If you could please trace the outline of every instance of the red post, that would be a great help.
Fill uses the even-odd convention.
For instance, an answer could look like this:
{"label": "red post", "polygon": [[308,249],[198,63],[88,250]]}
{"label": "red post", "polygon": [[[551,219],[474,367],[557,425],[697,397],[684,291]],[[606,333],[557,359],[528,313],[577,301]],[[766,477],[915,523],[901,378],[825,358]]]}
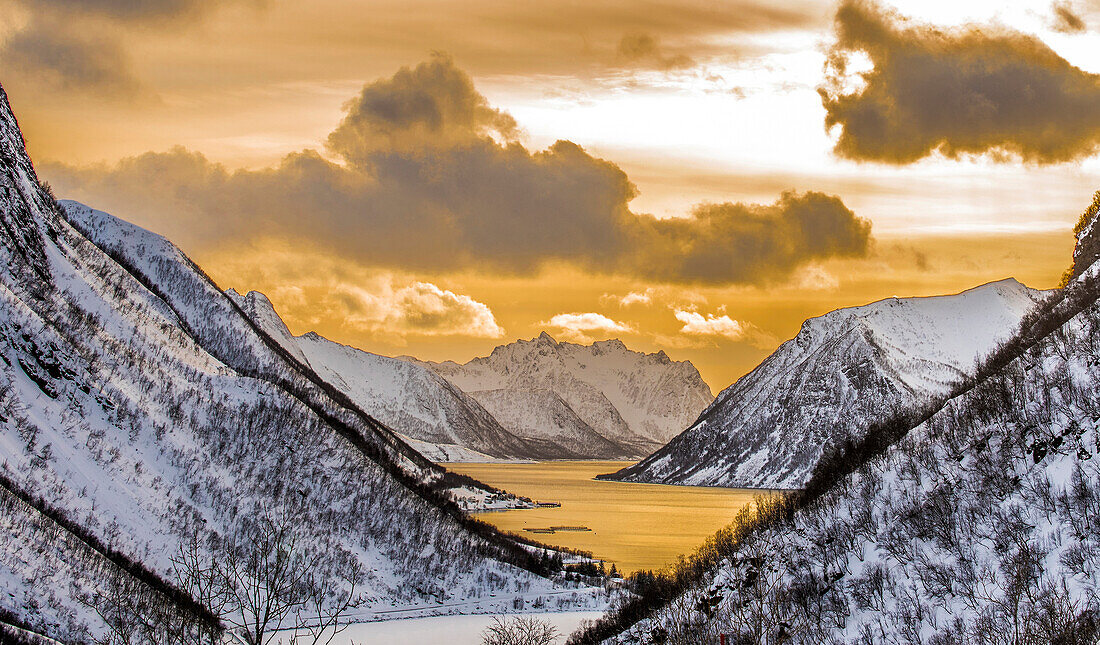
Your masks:
{"label": "red post", "polygon": [[721,633],[720,636],[720,645],[727,645],[727,637],[725,633]]}

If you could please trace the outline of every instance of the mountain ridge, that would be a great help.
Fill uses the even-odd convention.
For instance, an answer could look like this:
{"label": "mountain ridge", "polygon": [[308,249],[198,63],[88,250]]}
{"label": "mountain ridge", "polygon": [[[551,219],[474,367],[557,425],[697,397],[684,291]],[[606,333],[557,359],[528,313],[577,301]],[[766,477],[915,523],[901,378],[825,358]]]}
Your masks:
{"label": "mountain ridge", "polygon": [[952,295],[909,298],[888,298],[863,306],[841,308],[804,322],[796,336],[783,344],[752,371],[721,392],[692,426],[640,463],[601,478],[626,481],[778,489],[800,488],[807,481],[818,459],[833,446],[858,437],[871,423],[944,393],[975,370],[980,359],[1014,331],[1023,317],[1043,295],[1008,277]]}
{"label": "mountain ridge", "polygon": [[[657,448],[696,417],[713,398],[710,388],[689,361],[672,361],[663,350],[648,354],[631,350],[619,339],[599,341],[586,345],[557,341],[544,330],[539,336],[498,346],[487,356],[473,358],[465,363],[420,361],[407,357],[433,369],[476,399],[484,392],[494,392],[493,397],[500,397],[500,391],[552,391],[598,435],[624,446],[632,456],[642,456]],[[553,415],[544,410],[542,414],[546,419]]]}

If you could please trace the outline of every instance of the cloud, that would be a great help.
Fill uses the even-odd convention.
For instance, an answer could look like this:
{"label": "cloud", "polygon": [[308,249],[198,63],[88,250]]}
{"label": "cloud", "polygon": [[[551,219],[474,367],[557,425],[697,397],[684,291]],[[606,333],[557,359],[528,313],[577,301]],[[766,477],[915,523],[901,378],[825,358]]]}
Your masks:
{"label": "cloud", "polygon": [[1068,2],[1055,1],[1052,5],[1051,9],[1053,14],[1053,28],[1057,31],[1064,33],[1080,33],[1086,31],[1086,24],[1083,18],[1076,13]]}
{"label": "cloud", "polygon": [[719,315],[709,313],[703,314],[693,310],[674,309],[674,317],[683,324],[679,331],[679,335],[693,338],[681,339],[663,337],[666,343],[678,347],[697,346],[707,342],[712,343],[719,339],[724,339],[737,342],[746,342],[758,347],[767,348],[775,345],[775,338],[749,322],[736,320],[723,312],[723,308],[719,308]]}
{"label": "cloud", "polygon": [[[829,78],[819,90],[826,112],[825,127],[842,129],[834,151],[845,158],[900,164],[911,163],[938,151],[953,159],[965,154],[991,153],[997,159],[1012,155],[1033,163],[1056,163],[1090,156],[1100,145],[1100,77],[1073,66],[1035,37],[1000,27],[976,27],[948,30],[908,22],[869,3],[856,0],[844,0],[836,15],[837,42],[828,59]],[[857,52],[867,56],[875,68],[861,75],[862,87],[850,92],[846,63]]]}
{"label": "cloud", "polygon": [[44,16],[36,16],[23,29],[16,31],[0,44],[0,59],[6,71],[50,90],[66,92],[76,91],[127,98],[132,98],[142,93],[141,84],[131,70],[127,57],[114,40],[89,35],[73,28],[67,20],[54,20]]}
{"label": "cloud", "polygon": [[275,167],[233,171],[183,148],[125,159],[112,166],[77,167],[43,164],[42,171],[60,194],[87,202],[162,233],[192,251],[267,237],[315,242],[346,258],[371,265],[410,270],[447,271],[465,269],[527,275],[550,263],[565,263],[591,271],[679,283],[764,283],[780,280],[801,264],[826,257],[866,255],[871,223],[859,218],[836,197],[815,193],[785,193],[772,205],[729,203],[700,205],[688,218],[661,219],[632,212],[628,205],[637,192],[627,176],[616,164],[593,156],[571,141],[561,141],[534,153],[515,140],[516,124],[508,115],[491,107],[449,57],[441,55],[368,85],[348,104],[346,117],[328,139],[329,149],[341,159],[339,164],[310,149],[287,156]]}
{"label": "cloud", "polygon": [[834,290],[839,287],[839,279],[823,267],[816,264],[808,264],[797,272],[795,283],[799,288],[804,289],[818,291],[829,291]]}
{"label": "cloud", "polygon": [[[123,43],[136,26],[143,28],[178,29],[183,22],[193,21],[226,4],[212,0],[14,0],[13,5],[22,7],[29,16],[24,24],[11,32],[0,45],[0,61],[6,72],[12,72],[48,91],[79,92],[92,96],[132,101],[136,98],[151,98],[155,95],[134,75],[129,56]],[[266,0],[239,0],[247,4],[260,5]]]}
{"label": "cloud", "polygon": [[322,330],[327,335],[352,337],[403,345],[408,338],[442,337],[502,338],[505,333],[490,307],[470,296],[425,280],[344,261],[308,244],[267,241],[216,257],[215,264],[232,277],[233,286],[259,289],[268,294],[290,327],[296,330]]}
{"label": "cloud", "polygon": [[599,297],[599,302],[606,303],[614,303],[621,307],[628,307],[631,305],[650,305],[653,301],[653,288],[648,288],[644,292],[630,292],[624,296],[617,296],[614,294],[605,294]]}
{"label": "cloud", "polygon": [[447,335],[459,335],[483,338],[501,338],[505,331],[498,325],[490,308],[468,296],[454,293],[427,282],[415,282],[408,286],[388,290],[380,294],[363,294],[364,311],[367,315],[360,318],[385,330],[404,330],[408,333],[428,336]]}
{"label": "cloud", "polygon": [[[228,3],[216,0],[33,0],[33,8],[70,16],[81,15],[130,22],[162,22],[194,19],[210,12]],[[242,0],[248,4],[260,5],[265,4],[264,0]]]}
{"label": "cloud", "polygon": [[731,202],[699,205],[688,218],[659,219],[644,215],[636,216],[628,225],[632,256],[625,259],[633,274],[659,280],[707,283],[766,283],[790,273],[795,267],[813,259],[865,255],[869,247],[870,223],[858,217],[837,197],[815,192],[799,193],[787,191],[772,205],[757,205]]}
{"label": "cloud", "polygon": [[466,145],[475,147],[494,135],[505,140],[515,140],[518,128],[516,122],[509,114],[490,107],[484,96],[477,92],[470,77],[455,66],[451,58],[437,53],[428,61],[414,68],[402,68],[392,78],[379,80],[364,87],[360,95],[345,105],[347,114],[337,129],[329,135],[328,146],[351,164],[371,166],[377,161],[384,161],[387,153],[424,151]]}
{"label": "cloud", "polygon": [[365,287],[347,283],[336,284],[328,292],[311,294],[310,304],[326,312],[331,319],[341,320],[348,331],[363,334],[393,342],[402,342],[407,336],[463,336],[477,338],[500,338],[505,334],[488,306],[467,296],[443,289],[431,283],[418,281],[399,286],[392,276],[383,276],[374,280]]}
{"label": "cloud", "polygon": [[618,53],[621,58],[631,63],[647,65],[666,70],[690,67],[695,64],[691,57],[684,54],[668,56],[663,53],[657,37],[647,33],[635,33],[622,36],[618,46]]}
{"label": "cloud", "polygon": [[556,329],[562,338],[574,342],[590,342],[598,339],[625,333],[633,333],[634,329],[628,324],[616,321],[598,313],[589,312],[587,313],[564,313],[553,316],[550,320],[539,322],[540,326]]}
{"label": "cloud", "polygon": [[734,340],[741,340],[745,335],[747,324],[740,321],[734,320],[725,314],[718,316],[711,314],[704,315],[694,311],[675,310],[674,315],[676,319],[683,323],[680,333],[699,336],[719,336]]}

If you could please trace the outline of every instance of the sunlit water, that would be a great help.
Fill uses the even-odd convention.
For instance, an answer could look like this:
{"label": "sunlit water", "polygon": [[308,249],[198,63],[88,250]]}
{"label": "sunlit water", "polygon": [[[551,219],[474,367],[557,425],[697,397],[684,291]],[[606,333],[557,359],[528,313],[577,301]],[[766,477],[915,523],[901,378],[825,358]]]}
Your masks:
{"label": "sunlit water", "polygon": [[[545,502],[561,502],[561,508],[538,508],[476,514],[479,518],[505,531],[518,533],[547,544],[582,549],[615,564],[623,573],[643,569],[658,569],[693,551],[718,529],[728,524],[740,509],[765,492],[756,490],[627,483],[593,480],[597,474],[614,472],[634,462],[559,461],[525,464],[496,463],[444,464],[447,468],[516,494]],[[552,534],[533,534],[522,530],[526,528],[544,528],[554,526],[587,526],[591,532],[556,532]]]}

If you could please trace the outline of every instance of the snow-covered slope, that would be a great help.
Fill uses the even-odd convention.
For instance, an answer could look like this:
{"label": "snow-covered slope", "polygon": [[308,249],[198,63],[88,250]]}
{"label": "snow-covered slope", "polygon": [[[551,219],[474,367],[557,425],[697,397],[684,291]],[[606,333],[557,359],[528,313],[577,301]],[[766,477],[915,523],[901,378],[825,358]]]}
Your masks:
{"label": "snow-covered slope", "polygon": [[1095,643],[1100,635],[1100,452],[1100,296],[1099,266],[1082,268],[1066,290],[1049,296],[1038,314],[1025,319],[1022,334],[997,353],[976,379],[967,382],[916,427],[879,428],[895,442],[879,449],[854,448],[816,476],[812,494],[795,494],[790,509],[774,508],[754,530],[750,522],[722,534],[698,561],[701,571],[696,579],[654,614],[628,628],[610,626],[573,641],[634,644],[716,642],[722,633],[732,642],[817,644],[926,643]]}
{"label": "snow-covered slope", "polygon": [[783,344],[759,366],[721,393],[692,426],[645,460],[610,477],[626,481],[780,489],[802,487],[823,453],[849,439],[858,439],[871,423],[904,409],[915,409],[932,397],[948,393],[951,387],[973,372],[978,360],[1016,332],[1021,319],[1043,295],[1009,278],[954,295],[922,298],[891,298],[863,306],[837,310],[805,322],[797,336]]}
{"label": "snow-covered slope", "polygon": [[[504,390],[532,392],[552,391],[596,434],[623,447],[627,454],[640,456],[654,449],[691,423],[712,398],[710,390],[697,371],[688,361],[673,362],[662,352],[647,354],[631,351],[619,340],[600,341],[587,346],[556,341],[546,332],[529,341],[521,340],[495,348],[489,356],[474,359],[461,365],[454,362],[424,363],[488,407],[501,397],[499,393],[482,396],[482,392]],[[560,415],[555,408],[535,411],[538,419],[552,419]],[[571,417],[560,429],[563,434],[577,431]],[[522,424],[529,428],[536,422],[529,418]],[[504,423],[511,431],[522,436],[523,432]],[[558,403],[552,398],[546,402],[557,409]],[[544,430],[549,437],[556,431]]]}
{"label": "snow-covered slope", "polygon": [[534,390],[501,389],[475,392],[474,396],[500,423],[525,440],[558,459],[620,459],[632,457],[632,452],[629,448],[603,437],[578,416],[560,396],[551,390]]}
{"label": "snow-covered slope", "polygon": [[331,341],[312,332],[294,338],[263,293],[252,291],[243,296],[232,290],[226,291],[255,322],[286,349],[309,365],[328,383],[345,394],[361,408],[402,435],[419,443],[415,447],[436,457],[482,459],[486,456],[500,458],[536,458],[552,456],[507,431],[476,401],[433,371],[420,365],[367,352]]}
{"label": "snow-covered slope", "polygon": [[[321,604],[333,602],[353,585],[363,596],[363,618],[401,606],[448,612],[445,601],[458,597],[484,611],[512,607],[512,596],[547,593],[569,601],[572,590],[522,568],[539,569],[530,552],[467,518],[441,492],[449,477],[265,334],[183,254],[163,238],[82,205],[67,202],[64,211],[38,183],[7,100],[0,89],[0,471],[0,623],[11,619],[65,642],[86,642],[103,637],[119,602],[148,597],[159,600],[125,610],[170,607],[158,616],[204,613],[185,592],[170,590],[178,572],[172,559],[183,545],[194,544],[203,561],[260,548],[253,541],[274,525],[321,582]],[[135,642],[175,642],[137,634]]]}

